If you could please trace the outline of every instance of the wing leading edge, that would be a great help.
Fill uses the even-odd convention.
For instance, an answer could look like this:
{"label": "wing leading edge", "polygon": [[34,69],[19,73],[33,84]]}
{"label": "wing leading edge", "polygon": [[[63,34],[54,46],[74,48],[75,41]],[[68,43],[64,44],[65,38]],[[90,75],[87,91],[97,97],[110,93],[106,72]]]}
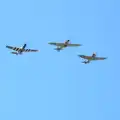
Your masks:
{"label": "wing leading edge", "polygon": [[[22,48],[10,46],[6,45],[8,46],[5,47],[16,51],[20,51]],[[38,52],[40,50],[30,49],[23,49],[23,52]]]}
{"label": "wing leading edge", "polygon": [[95,60],[103,60],[107,59],[107,57],[95,57]]}
{"label": "wing leading edge", "polygon": [[9,46],[7,44],[6,48],[11,49],[17,51],[18,51],[22,48],[17,47]]}
{"label": "wing leading edge", "polygon": [[90,60],[104,60],[108,58],[105,57],[95,57],[82,55],[78,55],[79,57]]}
{"label": "wing leading edge", "polygon": [[[64,46],[64,43],[58,43],[54,42],[50,42],[47,44],[59,46]],[[67,44],[67,46],[73,47],[78,46],[83,46],[80,44],[69,44],[71,43]]]}
{"label": "wing leading edge", "polygon": [[23,52],[38,52],[40,50],[30,49],[24,49]]}

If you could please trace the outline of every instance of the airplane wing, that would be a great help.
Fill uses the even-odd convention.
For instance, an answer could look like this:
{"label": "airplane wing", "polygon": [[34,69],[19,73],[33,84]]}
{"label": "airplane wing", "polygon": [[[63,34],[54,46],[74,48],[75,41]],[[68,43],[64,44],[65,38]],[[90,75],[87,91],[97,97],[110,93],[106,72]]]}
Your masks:
{"label": "airplane wing", "polygon": [[87,56],[83,55],[77,55],[80,57],[86,59]]}
{"label": "airplane wing", "polygon": [[104,60],[108,58],[102,57],[95,57],[95,60]]}
{"label": "airplane wing", "polygon": [[11,46],[7,46],[5,47],[16,51],[19,51],[17,50],[22,49],[20,48]]}
{"label": "airplane wing", "polygon": [[58,46],[64,46],[64,43],[58,43],[54,42],[50,42],[47,44]]}
{"label": "airplane wing", "polygon": [[77,46],[75,47],[79,46],[83,46],[80,44],[68,44],[66,45],[70,47],[74,47]]}
{"label": "airplane wing", "polygon": [[23,52],[38,52],[40,50],[30,49],[24,49]]}
{"label": "airplane wing", "polygon": [[[59,46],[64,46],[64,43],[61,43],[51,42],[47,44]],[[67,44],[67,46],[71,47],[80,46],[82,45],[80,44]]]}

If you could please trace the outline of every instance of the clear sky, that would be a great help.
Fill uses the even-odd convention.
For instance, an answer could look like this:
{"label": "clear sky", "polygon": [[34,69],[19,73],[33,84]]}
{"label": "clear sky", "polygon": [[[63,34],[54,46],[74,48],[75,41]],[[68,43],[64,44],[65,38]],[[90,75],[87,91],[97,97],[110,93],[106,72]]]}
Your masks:
{"label": "clear sky", "polygon": [[[120,55],[120,0],[40,0],[0,0],[0,50],[1,54],[0,79],[0,120],[120,120],[120,61],[119,63]],[[40,53],[26,53],[22,56],[18,56],[10,54],[11,50],[6,49],[5,45],[21,46],[26,42],[28,48],[40,49]],[[48,42],[63,42],[67,39],[70,39],[72,43],[79,43],[84,45],[82,47],[72,48],[67,48],[60,52],[53,50],[56,47],[48,45]],[[86,65],[81,63],[81,59],[76,55],[79,54],[92,55],[93,52],[97,52],[97,55],[103,57],[108,57],[108,59],[104,61],[96,61]]]}

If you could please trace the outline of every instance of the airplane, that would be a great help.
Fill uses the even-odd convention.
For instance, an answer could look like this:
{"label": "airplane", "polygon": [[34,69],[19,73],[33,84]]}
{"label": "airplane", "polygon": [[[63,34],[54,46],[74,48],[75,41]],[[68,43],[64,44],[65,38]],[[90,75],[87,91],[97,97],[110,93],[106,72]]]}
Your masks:
{"label": "airplane", "polygon": [[93,53],[92,56],[81,55],[77,55],[80,57],[84,59],[87,59],[81,63],[87,64],[91,62],[92,61],[100,60],[104,60],[108,58],[104,57],[96,57],[96,53]]}
{"label": "airplane", "polygon": [[25,49],[27,45],[28,44],[25,44],[21,47],[15,47],[6,45],[6,49],[7,48],[14,50],[16,52],[10,52],[13,54],[18,55],[22,55],[23,52],[38,52],[40,50],[30,49]]}
{"label": "airplane", "polygon": [[64,50],[62,49],[68,47],[72,47],[83,46],[80,44],[72,44],[71,45],[70,40],[67,40],[63,43],[51,42],[48,43],[48,44],[57,46],[58,47],[53,50],[57,50],[59,53],[60,50]]}

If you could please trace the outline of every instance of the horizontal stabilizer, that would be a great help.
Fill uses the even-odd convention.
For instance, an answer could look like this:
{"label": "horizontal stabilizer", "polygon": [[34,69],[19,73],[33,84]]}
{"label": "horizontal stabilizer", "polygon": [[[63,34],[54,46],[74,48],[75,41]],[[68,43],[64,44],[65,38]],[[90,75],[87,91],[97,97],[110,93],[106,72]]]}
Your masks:
{"label": "horizontal stabilizer", "polygon": [[12,52],[10,53],[18,55],[18,53],[16,52]]}

